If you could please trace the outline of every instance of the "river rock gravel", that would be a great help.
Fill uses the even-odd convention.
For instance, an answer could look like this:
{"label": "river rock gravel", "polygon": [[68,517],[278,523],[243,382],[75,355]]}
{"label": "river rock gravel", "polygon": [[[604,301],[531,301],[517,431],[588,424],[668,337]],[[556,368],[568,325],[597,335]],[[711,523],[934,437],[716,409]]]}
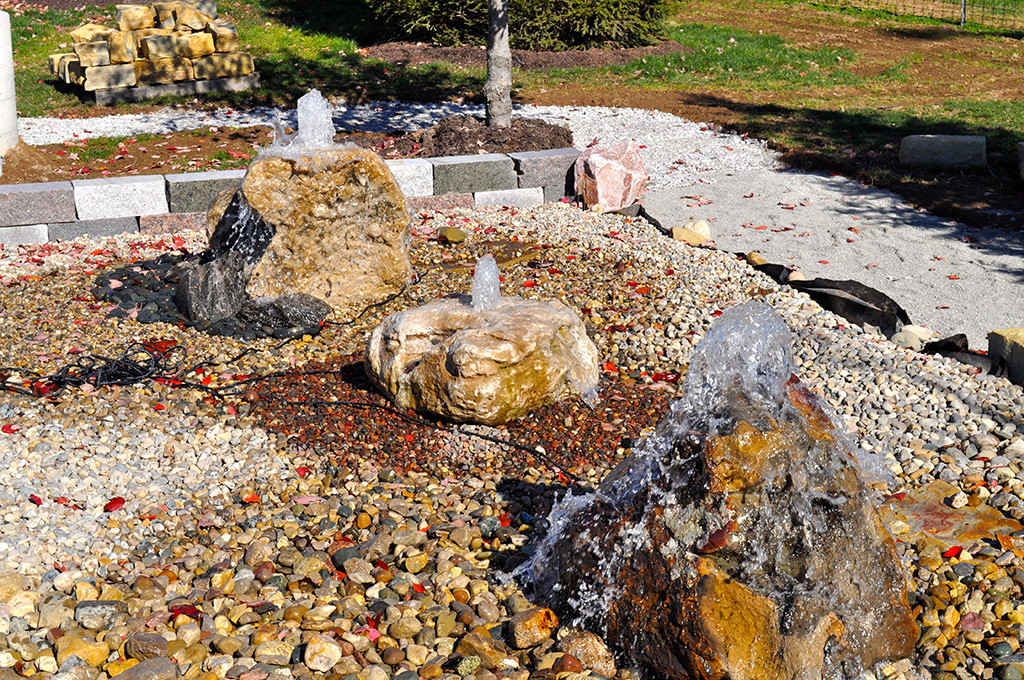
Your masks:
{"label": "river rock gravel", "polygon": [[[187,349],[183,368],[208,360],[179,387],[173,380],[27,396],[0,392],[0,665],[8,677],[285,678],[371,679],[581,677],[637,678],[635,669],[616,666],[599,637],[579,635],[531,597],[528,584],[510,574],[531,556],[553,503],[572,486],[591,487],[647,433],[678,388],[694,346],[724,309],[753,298],[772,304],[792,330],[799,377],[826,398],[891,512],[887,517],[903,556],[923,637],[912,659],[874,669],[873,678],[1007,678],[1024,672],[1024,567],[1016,520],[1024,516],[1024,396],[1020,387],[944,358],[915,354],[824,311],[807,296],[775,283],[729,253],[668,240],[644,222],[555,204],[527,210],[416,212],[410,256],[419,278],[404,295],[353,319],[335,319],[317,336],[246,341],[173,324],[107,317],[112,307],[89,294],[105,271],[203,247],[203,234],[130,235],[0,251],[0,379],[33,390],[31,370],[45,374],[94,354],[111,356],[130,342]],[[560,299],[582,315],[601,355],[603,402],[584,428],[580,405],[554,405],[519,427],[437,430],[373,408],[350,420],[328,402],[351,398],[361,386],[352,374],[343,393],[308,368],[333,370],[344,357],[359,356],[368,331],[386,314],[468,288],[475,259],[490,251],[501,263],[503,294]],[[988,523],[940,539],[919,531],[905,502],[943,490],[934,500],[968,528],[976,514]],[[436,238],[439,229],[460,229],[467,237],[459,243]],[[620,404],[649,394],[643,414]],[[502,441],[546,448],[530,457]],[[238,382],[278,371],[274,379]],[[330,438],[317,424],[331,418]]]}

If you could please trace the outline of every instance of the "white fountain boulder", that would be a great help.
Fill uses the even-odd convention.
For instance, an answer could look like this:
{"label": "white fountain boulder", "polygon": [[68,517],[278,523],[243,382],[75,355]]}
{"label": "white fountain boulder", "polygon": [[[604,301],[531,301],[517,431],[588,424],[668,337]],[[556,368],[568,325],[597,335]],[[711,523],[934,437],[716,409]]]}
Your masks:
{"label": "white fountain boulder", "polygon": [[544,302],[500,296],[496,263],[489,256],[478,263],[471,295],[434,301],[427,305],[388,316],[371,334],[364,360],[368,378],[397,405],[457,422],[469,422],[493,425],[505,423],[547,403],[577,396],[593,404],[599,372],[597,351],[578,315],[559,301]]}

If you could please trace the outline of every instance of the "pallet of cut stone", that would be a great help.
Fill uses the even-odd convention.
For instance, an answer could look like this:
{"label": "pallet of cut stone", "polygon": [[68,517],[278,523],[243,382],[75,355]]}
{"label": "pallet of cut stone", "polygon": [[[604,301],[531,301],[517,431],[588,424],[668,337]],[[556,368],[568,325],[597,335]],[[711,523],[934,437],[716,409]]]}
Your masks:
{"label": "pallet of cut stone", "polygon": [[114,19],[115,27],[89,23],[69,32],[73,43],[70,52],[51,54],[48,59],[49,72],[61,81],[95,93],[98,105],[126,101],[139,101],[163,94],[194,94],[217,91],[250,89],[258,86],[259,80],[251,54],[241,51],[237,30],[230,20],[219,15],[214,0],[176,0],[145,5],[119,5]]}

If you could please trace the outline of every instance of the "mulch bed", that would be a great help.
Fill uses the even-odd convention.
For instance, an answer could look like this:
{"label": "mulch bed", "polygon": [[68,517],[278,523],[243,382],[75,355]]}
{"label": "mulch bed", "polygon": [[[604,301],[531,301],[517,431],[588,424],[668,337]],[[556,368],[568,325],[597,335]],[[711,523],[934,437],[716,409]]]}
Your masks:
{"label": "mulch bed", "polygon": [[667,412],[676,390],[665,382],[652,386],[612,377],[603,377],[598,408],[592,410],[578,400],[564,401],[544,407],[500,428],[477,428],[489,436],[531,448],[543,446],[545,454],[532,455],[518,448],[503,447],[482,439],[483,447],[469,452],[443,446],[443,431],[456,426],[395,408],[371,386],[365,374],[361,355],[349,355],[325,362],[307,364],[299,371],[256,383],[245,395],[258,422],[272,431],[287,434],[295,446],[326,466],[354,466],[360,457],[400,471],[423,470],[442,475],[486,467],[517,475],[528,467],[559,467],[572,472],[593,466],[609,468],[627,456],[645,428],[659,421]]}

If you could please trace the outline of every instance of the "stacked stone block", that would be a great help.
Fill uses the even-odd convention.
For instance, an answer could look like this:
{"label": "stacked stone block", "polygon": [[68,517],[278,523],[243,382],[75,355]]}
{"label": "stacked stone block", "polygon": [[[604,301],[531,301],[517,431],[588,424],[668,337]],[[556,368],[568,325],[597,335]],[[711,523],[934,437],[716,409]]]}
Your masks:
{"label": "stacked stone block", "polygon": [[86,92],[246,76],[254,72],[252,54],[240,51],[237,30],[227,18],[219,18],[214,0],[177,0],[173,2],[158,2],[151,5],[117,5],[116,28],[89,23],[70,32],[74,51],[49,55],[50,73],[66,83],[82,87]]}

